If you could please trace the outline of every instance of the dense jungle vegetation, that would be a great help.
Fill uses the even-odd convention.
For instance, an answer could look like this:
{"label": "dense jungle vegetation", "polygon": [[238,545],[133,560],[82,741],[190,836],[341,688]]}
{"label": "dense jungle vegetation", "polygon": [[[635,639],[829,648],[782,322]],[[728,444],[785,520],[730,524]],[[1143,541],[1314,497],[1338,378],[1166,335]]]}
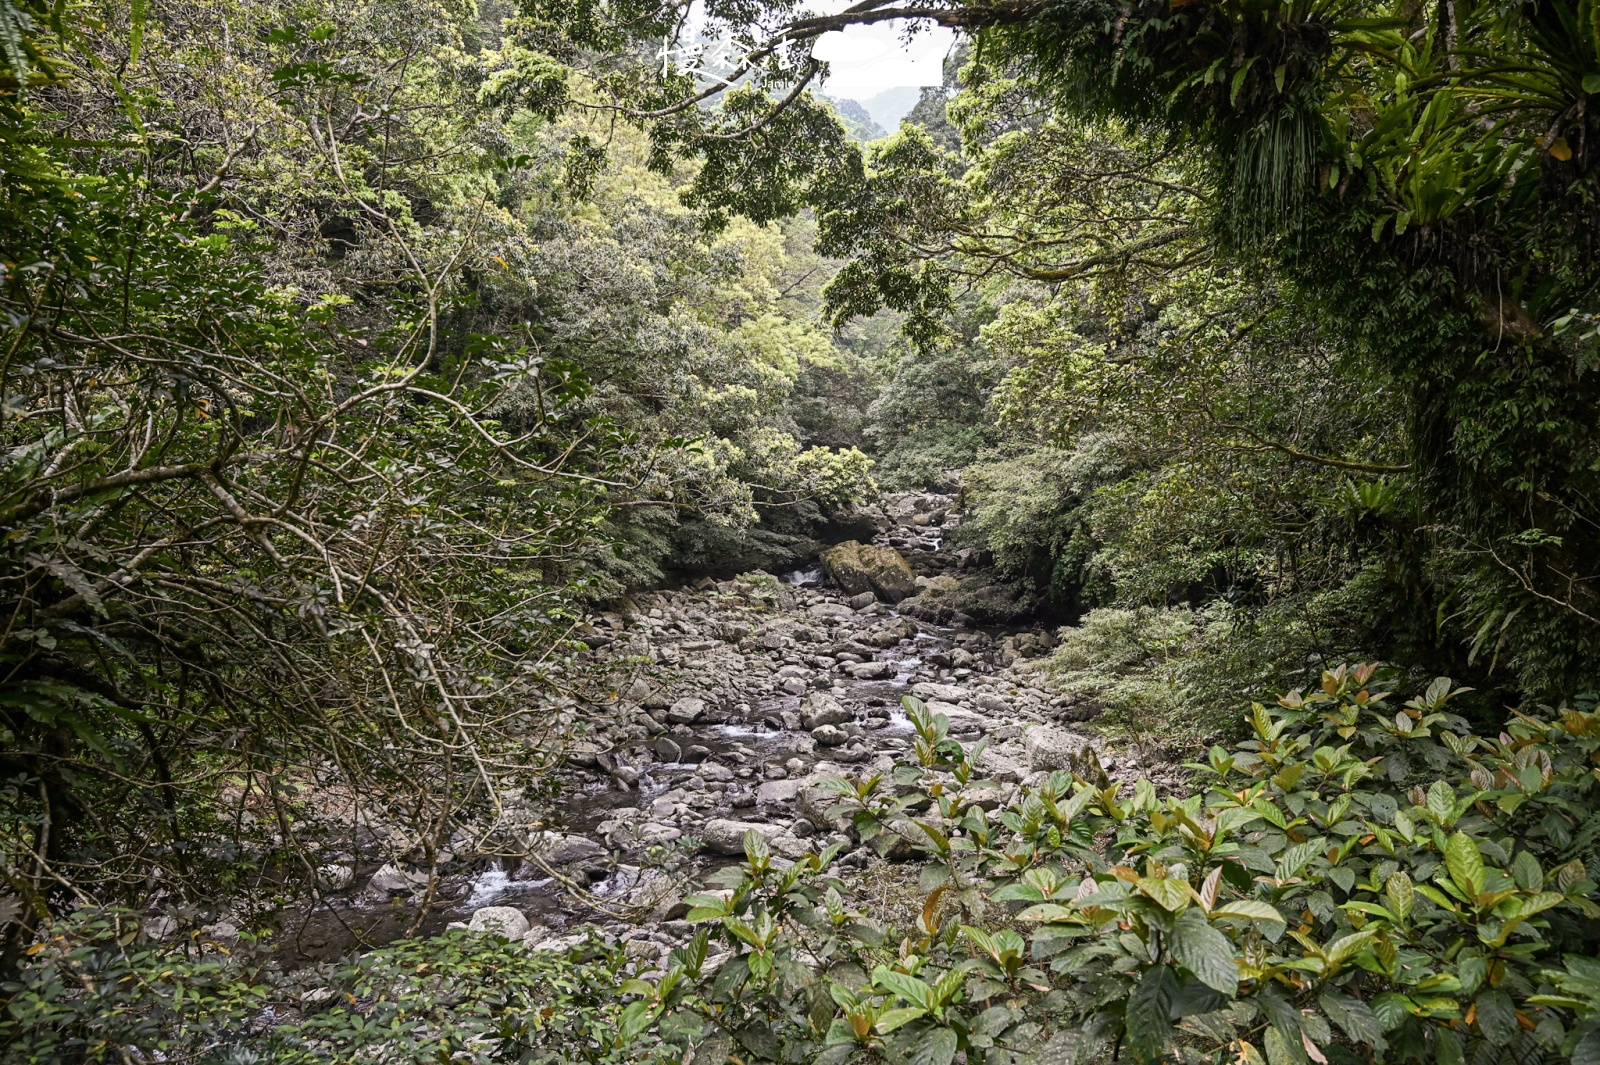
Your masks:
{"label": "dense jungle vegetation", "polygon": [[[0,977],[0,1059],[26,1061],[363,1061],[1210,1062],[1242,1065],[1600,1063],[1600,715],[1600,219],[1600,4],[1586,0],[868,0],[821,15],[790,1],[641,0],[0,0]],[[554,770],[616,696],[584,640],[586,619],[646,587],[810,564],[820,544],[855,537],[884,489],[949,492],[969,516],[951,536],[1014,594],[962,606],[978,622],[1066,625],[1050,666],[1063,690],[1097,699],[1109,728],[1184,745],[1190,792],[1119,789],[1091,770],[1053,773],[996,806],[979,756],[915,699],[916,756],[890,774],[837,781],[838,811],[864,845],[915,822],[917,898],[899,922],[855,908],[832,851],[780,863],[754,834],[724,890],[690,900],[700,932],[659,972],[598,941],[561,957],[453,936],[407,939],[299,983],[249,952],[154,943],[139,921],[154,906],[200,919],[222,897],[260,915],[320,900],[319,852],[336,843],[407,855],[431,887],[445,854],[494,839],[509,795],[558,804]],[[900,19],[959,31],[945,74],[897,131],[824,94],[812,46],[828,30]]]}

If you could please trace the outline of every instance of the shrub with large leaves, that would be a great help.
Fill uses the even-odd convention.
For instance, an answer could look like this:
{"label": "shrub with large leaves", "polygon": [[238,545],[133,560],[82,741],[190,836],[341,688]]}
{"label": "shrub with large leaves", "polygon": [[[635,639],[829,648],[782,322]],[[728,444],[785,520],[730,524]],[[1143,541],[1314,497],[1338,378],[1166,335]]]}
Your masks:
{"label": "shrub with large leaves", "polygon": [[1587,1056],[1594,1048],[1600,973],[1590,959],[1600,938],[1592,877],[1600,819],[1594,808],[1600,716],[1587,701],[1540,717],[1516,713],[1499,736],[1476,736],[1448,704],[1463,691],[1444,678],[1402,703],[1371,665],[1325,673],[1320,690],[1251,709],[1252,739],[1192,765],[1196,784],[1189,796],[1163,796],[1146,780],[1122,789],[1090,765],[1082,776],[1057,771],[996,808],[994,782],[981,779],[982,755],[948,738],[948,722],[912,698],[904,701],[918,732],[914,762],[866,779],[832,781],[838,817],[886,853],[913,845],[927,857],[919,878],[927,899],[908,929],[877,926],[847,908],[827,852],[779,872],[757,836],[727,893],[701,897],[691,916],[732,955],[673,1008],[694,1011],[759,1060],[953,1062],[1085,1061],[1108,1052],[1143,1062],[1233,1059],[1243,1065],[1300,1065],[1363,1061],[1482,1063]]}

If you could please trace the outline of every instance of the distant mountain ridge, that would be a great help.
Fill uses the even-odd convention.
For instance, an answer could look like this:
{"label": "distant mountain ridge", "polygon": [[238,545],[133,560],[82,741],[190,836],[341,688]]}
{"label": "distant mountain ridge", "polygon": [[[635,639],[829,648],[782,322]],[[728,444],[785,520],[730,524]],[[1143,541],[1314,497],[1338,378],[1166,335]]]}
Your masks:
{"label": "distant mountain ridge", "polygon": [[885,133],[892,133],[898,129],[901,121],[920,100],[922,89],[916,86],[900,86],[877,94],[867,99],[856,101]]}

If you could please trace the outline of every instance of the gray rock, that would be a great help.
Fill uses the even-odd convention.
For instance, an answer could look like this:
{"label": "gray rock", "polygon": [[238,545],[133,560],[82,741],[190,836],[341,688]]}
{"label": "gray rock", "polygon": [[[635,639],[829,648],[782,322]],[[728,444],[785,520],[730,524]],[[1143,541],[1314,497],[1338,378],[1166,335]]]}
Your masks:
{"label": "gray rock", "polygon": [[803,727],[809,731],[824,725],[839,725],[853,720],[854,715],[830,694],[818,692],[808,696],[801,705],[799,713]]}
{"label": "gray rock", "polygon": [[916,593],[917,589],[914,573],[902,555],[891,547],[848,541],[823,553],[821,560],[830,577],[841,587],[853,596],[873,591],[882,599],[895,603]]}
{"label": "gray rock", "polygon": [[682,747],[669,737],[659,737],[654,744],[654,750],[657,756],[661,761],[671,763],[680,762],[682,755]]}
{"label": "gray rock", "polygon": [[530,929],[529,921],[523,913],[512,907],[504,906],[490,906],[475,910],[467,926],[471,932],[490,933],[509,939],[522,939]]}
{"label": "gray rock", "polygon": [[842,746],[849,740],[850,736],[836,725],[824,724],[810,730],[812,736],[818,744],[830,747]]}
{"label": "gray rock", "polygon": [[354,880],[354,867],[346,863],[330,863],[317,868],[317,880],[326,889],[337,891],[341,891],[350,887]]}
{"label": "gray rock", "polygon": [[1103,777],[1095,750],[1089,737],[1052,726],[1039,725],[1028,728],[1023,735],[1030,773],[1054,770],[1069,770],[1091,780],[1098,774]]}
{"label": "gray rock", "polygon": [[803,696],[807,691],[807,682],[797,677],[784,678],[779,687],[788,694],[796,696]]}
{"label": "gray rock", "polygon": [[799,860],[814,850],[810,845],[794,835],[787,832],[783,832],[769,839],[769,846],[773,853],[792,860]]}
{"label": "gray rock", "polygon": [[174,934],[179,929],[179,922],[174,918],[168,915],[161,915],[144,921],[142,927],[143,934],[149,939],[155,940],[164,939]]}
{"label": "gray rock", "polygon": [[817,603],[808,609],[808,613],[816,617],[851,617],[854,613],[852,608],[843,604],[829,602]]}
{"label": "gray rock", "polygon": [[639,837],[642,842],[648,845],[658,845],[674,841],[680,838],[683,833],[677,827],[653,822],[648,822],[639,827]]}
{"label": "gray rock", "polygon": [[770,780],[760,785],[756,793],[758,801],[765,805],[774,805],[793,801],[801,791],[802,781],[787,779],[780,780]]}
{"label": "gray rock", "polygon": [[953,685],[928,682],[920,682],[912,686],[912,693],[919,698],[925,700],[936,700],[955,703],[963,701],[971,697],[971,693],[968,689]]}
{"label": "gray rock", "polygon": [[888,679],[894,677],[896,670],[894,664],[887,662],[863,662],[847,664],[846,670],[856,680],[869,680]]}
{"label": "gray rock", "polygon": [[708,822],[701,832],[701,837],[707,849],[714,853],[727,856],[738,856],[744,853],[744,837],[747,832],[755,831],[769,841],[783,833],[779,826],[759,822],[739,821],[718,818]]}
{"label": "gray rock", "polygon": [[837,793],[818,787],[820,776],[812,776],[801,782],[802,786],[796,797],[796,809],[798,814],[822,831],[832,831],[837,827],[835,818],[829,816],[829,811],[842,800]]}
{"label": "gray rock", "polygon": [[672,722],[688,724],[697,721],[704,713],[706,709],[706,704],[704,700],[695,698],[682,698],[673,703],[667,711],[667,719]]}
{"label": "gray rock", "polygon": [[727,767],[714,762],[707,761],[698,766],[695,774],[710,782],[727,783],[736,779],[733,771]]}
{"label": "gray rock", "polygon": [[977,768],[983,777],[1002,782],[1017,783],[1021,781],[1025,774],[1026,755],[1021,752],[990,747],[985,749],[980,755],[977,761]]}
{"label": "gray rock", "polygon": [[584,836],[549,833],[540,837],[531,849],[546,862],[553,865],[571,864],[601,857],[606,854],[606,849],[598,843]]}
{"label": "gray rock", "polygon": [[1007,700],[1001,696],[990,692],[985,692],[978,695],[975,701],[977,706],[992,713],[1001,714],[1009,714],[1012,708]]}
{"label": "gray rock", "polygon": [[405,871],[391,863],[379,868],[368,881],[367,887],[369,891],[386,893],[407,892],[427,884],[428,874],[422,871]]}
{"label": "gray rock", "polygon": [[531,932],[523,939],[524,947],[538,951],[564,954],[586,943],[588,938],[585,933],[579,932],[561,936],[551,936],[549,930],[537,930],[543,933],[536,936]]}

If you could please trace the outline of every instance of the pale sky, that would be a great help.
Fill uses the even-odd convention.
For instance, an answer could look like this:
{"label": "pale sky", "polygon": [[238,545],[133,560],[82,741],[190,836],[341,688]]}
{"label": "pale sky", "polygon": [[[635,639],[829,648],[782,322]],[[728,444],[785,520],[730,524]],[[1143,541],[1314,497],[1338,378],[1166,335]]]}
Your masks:
{"label": "pale sky", "polygon": [[[823,87],[829,95],[840,98],[864,100],[886,90],[904,86],[920,87],[941,84],[943,61],[955,41],[954,31],[923,23],[909,43],[904,38],[905,23],[883,23],[869,26],[858,26],[825,35],[817,43],[814,54],[829,63],[832,72]],[[851,0],[833,0],[815,5],[825,14],[846,8]]]}
{"label": "pale sky", "polygon": [[[905,38],[906,23],[886,23],[856,27],[823,35],[815,46],[815,55],[830,64],[831,73],[821,87],[830,97],[865,100],[893,88],[938,85],[942,82],[942,63],[955,41],[954,31],[923,23],[909,42]],[[854,0],[815,0],[806,8],[810,13],[831,14],[845,10]],[[688,23],[692,27],[699,23],[699,10],[692,10]]]}

